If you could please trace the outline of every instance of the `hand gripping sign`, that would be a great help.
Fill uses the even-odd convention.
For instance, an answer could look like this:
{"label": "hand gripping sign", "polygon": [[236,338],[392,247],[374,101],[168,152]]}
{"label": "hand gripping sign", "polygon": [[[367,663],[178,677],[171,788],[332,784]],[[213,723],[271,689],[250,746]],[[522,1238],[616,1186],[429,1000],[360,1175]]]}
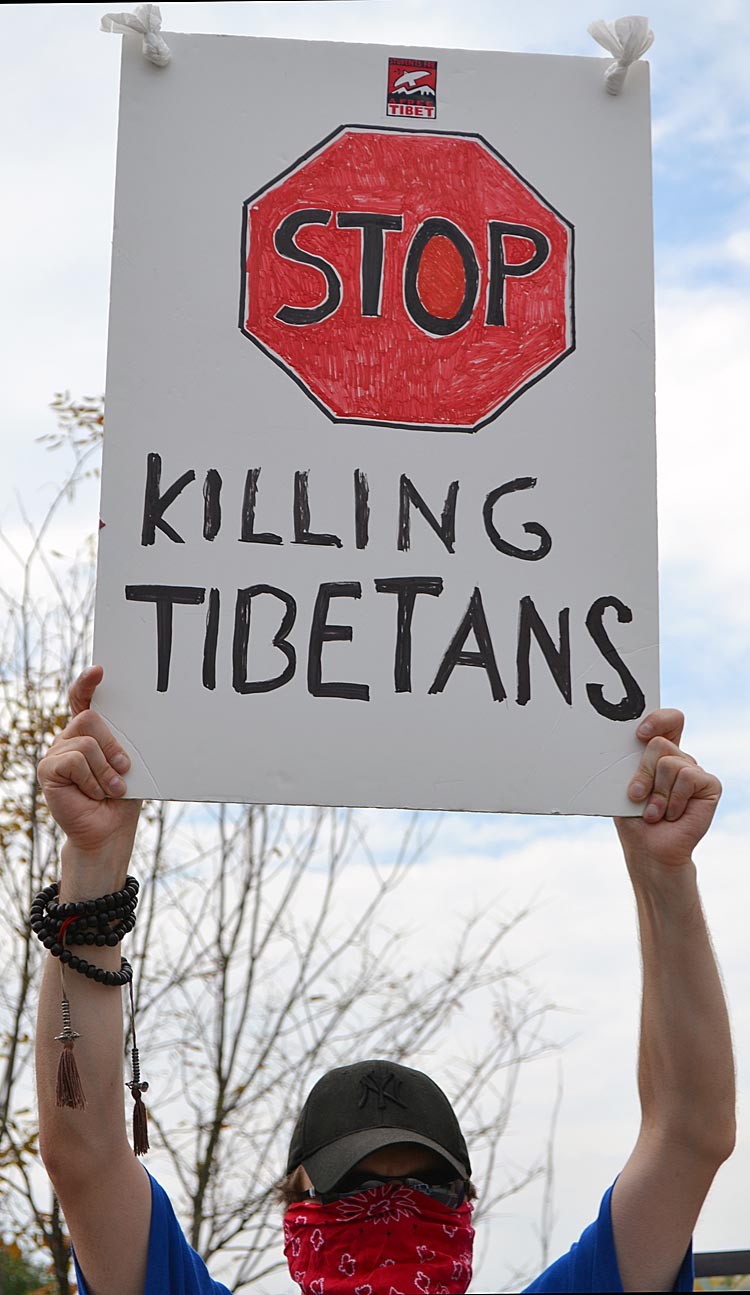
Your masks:
{"label": "hand gripping sign", "polygon": [[[241,327],[335,422],[372,423],[450,431],[474,431],[490,421],[573,350],[573,227],[482,136],[344,126],[245,202]],[[408,369],[410,382],[393,381]]]}

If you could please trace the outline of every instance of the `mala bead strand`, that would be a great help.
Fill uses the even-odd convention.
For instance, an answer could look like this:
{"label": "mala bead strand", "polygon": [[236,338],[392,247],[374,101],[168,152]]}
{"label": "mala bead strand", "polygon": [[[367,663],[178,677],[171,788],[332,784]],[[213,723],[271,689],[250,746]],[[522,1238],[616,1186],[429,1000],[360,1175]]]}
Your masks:
{"label": "mala bead strand", "polygon": [[125,985],[128,979],[105,979],[112,976],[119,977],[122,973],[105,972],[100,978],[96,973],[100,969],[78,956],[70,953],[69,945],[83,946],[114,947],[134,928],[139,886],[136,878],[128,876],[123,890],[94,900],[58,903],[59,883],[53,883],[40,892],[33,901],[30,916],[30,925],[44,947],[72,969],[88,977],[110,985]]}
{"label": "mala bead strand", "polygon": [[116,946],[135,926],[135,911],[138,900],[138,881],[129,876],[122,891],[104,896],[96,900],[79,901],[63,904],[56,901],[59,888],[56,882],[38,894],[32,906],[30,924],[40,940],[55,956],[59,956],[62,945],[60,934],[63,929],[73,928],[67,942],[79,945]]}
{"label": "mala bead strand", "polygon": [[75,1040],[81,1036],[72,1028],[70,1005],[65,987],[65,971],[70,969],[97,983],[121,989],[126,985],[130,987],[133,1080],[127,1083],[134,1100],[133,1123],[134,1149],[136,1155],[144,1155],[149,1149],[146,1109],[141,1096],[150,1086],[141,1079],[139,1054],[135,1031],[135,1010],[132,985],[133,970],[126,958],[121,957],[120,971],[110,970],[90,962],[71,950],[70,945],[81,946],[114,947],[134,928],[139,886],[135,878],[128,876],[123,890],[92,900],[58,903],[59,883],[52,883],[37,894],[31,906],[29,925],[43,945],[60,963],[63,1029],[56,1039],[62,1046],[56,1081],[56,1105],[72,1109],[85,1110],[86,1101],[74,1053]]}

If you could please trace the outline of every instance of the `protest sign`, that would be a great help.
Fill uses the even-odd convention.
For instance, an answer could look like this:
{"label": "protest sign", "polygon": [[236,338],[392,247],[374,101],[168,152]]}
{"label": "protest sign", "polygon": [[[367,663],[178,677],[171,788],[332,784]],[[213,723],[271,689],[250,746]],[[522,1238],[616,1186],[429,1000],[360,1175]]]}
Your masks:
{"label": "protest sign", "polygon": [[95,647],[106,674],[97,703],[133,757],[129,794],[182,799],[604,814],[633,812],[624,790],[637,761],[636,721],[658,702],[653,306],[648,68],[638,63],[618,99],[603,91],[604,60],[170,34],[171,64],[161,71],[142,60],[138,42],[126,37],[123,51]]}

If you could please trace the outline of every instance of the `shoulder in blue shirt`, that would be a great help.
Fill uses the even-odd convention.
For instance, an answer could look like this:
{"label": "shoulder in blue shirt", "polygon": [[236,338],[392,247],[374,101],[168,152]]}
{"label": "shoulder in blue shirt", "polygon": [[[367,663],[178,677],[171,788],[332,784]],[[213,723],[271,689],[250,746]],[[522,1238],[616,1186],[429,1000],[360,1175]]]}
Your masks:
{"label": "shoulder in blue shirt", "polygon": [[[168,1196],[161,1186],[151,1177],[152,1205],[146,1281],[144,1295],[231,1295],[227,1287],[211,1279],[201,1258],[189,1245],[178,1222]],[[80,1295],[88,1295],[88,1291],[74,1255],[76,1275]]]}
{"label": "shoulder in blue shirt", "polygon": [[[586,1229],[570,1251],[547,1268],[525,1291],[522,1295],[534,1295],[538,1292],[553,1292],[557,1295],[582,1292],[623,1292],[618,1266],[611,1219],[611,1195],[614,1188],[610,1187],[603,1198],[597,1220]],[[692,1246],[685,1256],[673,1290],[677,1292],[694,1290]]]}

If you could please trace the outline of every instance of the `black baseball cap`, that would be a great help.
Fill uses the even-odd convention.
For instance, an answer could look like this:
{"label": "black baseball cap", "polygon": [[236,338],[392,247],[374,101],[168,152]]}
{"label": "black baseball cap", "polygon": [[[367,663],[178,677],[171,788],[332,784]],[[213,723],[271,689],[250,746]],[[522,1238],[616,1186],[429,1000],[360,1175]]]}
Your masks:
{"label": "black baseball cap", "polygon": [[424,1073],[389,1061],[367,1060],[331,1070],[318,1081],[310,1093],[297,1121],[291,1140],[286,1173],[302,1164],[317,1192],[330,1191],[361,1159],[375,1151],[397,1143],[415,1143],[436,1152],[465,1180],[472,1175],[467,1147],[451,1104],[437,1084]]}

